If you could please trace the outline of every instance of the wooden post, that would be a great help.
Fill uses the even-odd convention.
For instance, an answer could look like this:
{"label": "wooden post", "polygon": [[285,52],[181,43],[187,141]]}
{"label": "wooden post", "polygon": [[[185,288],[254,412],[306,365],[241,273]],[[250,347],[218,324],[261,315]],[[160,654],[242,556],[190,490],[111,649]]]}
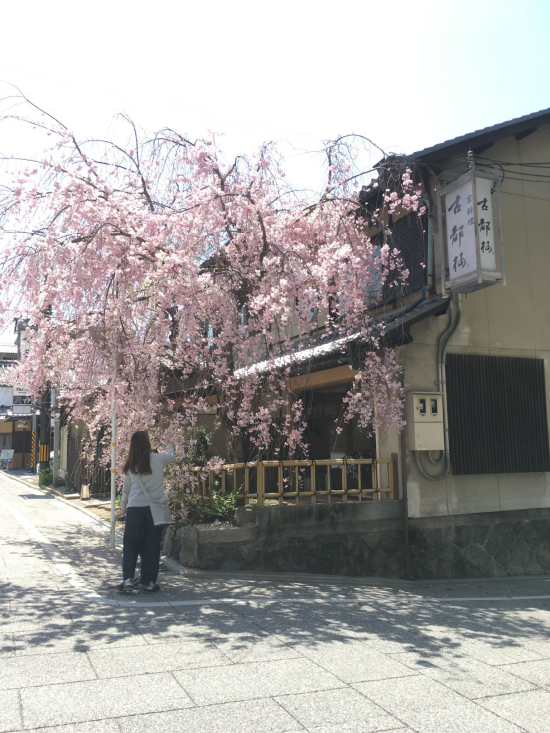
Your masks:
{"label": "wooden post", "polygon": [[44,470],[49,469],[50,453],[50,416],[49,412],[50,400],[50,395],[49,390],[42,394],[40,409],[40,417],[39,460],[39,470]]}
{"label": "wooden post", "polygon": [[398,453],[391,453],[390,476],[390,487],[392,490],[390,496],[392,500],[399,498],[396,488],[397,479],[399,474],[398,469]]}
{"label": "wooden post", "polygon": [[[210,496],[214,495],[213,494],[214,484],[214,471],[210,469],[209,474],[209,484]],[[222,493],[226,493],[223,490]]]}
{"label": "wooden post", "polygon": [[342,496],[343,502],[347,502],[348,499],[347,494],[347,464],[345,460],[344,459],[342,466],[342,489],[344,492]]}
{"label": "wooden post", "polygon": [[265,477],[265,467],[263,461],[259,461],[257,464],[257,506],[264,506]]}

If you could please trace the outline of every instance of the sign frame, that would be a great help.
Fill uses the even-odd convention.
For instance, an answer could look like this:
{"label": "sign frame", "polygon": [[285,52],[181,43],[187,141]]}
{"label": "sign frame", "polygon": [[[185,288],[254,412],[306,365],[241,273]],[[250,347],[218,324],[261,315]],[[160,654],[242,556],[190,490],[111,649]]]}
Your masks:
{"label": "sign frame", "polygon": [[[438,189],[437,194],[440,266],[440,273],[442,293],[445,297],[447,292],[468,293],[499,283],[506,285],[502,231],[500,217],[500,181],[497,173],[490,173],[476,169],[473,160],[470,169],[456,180]],[[474,199],[475,233],[476,269],[462,276],[446,279],[445,274],[445,266],[451,267],[447,254],[447,217],[442,204],[443,199],[455,190],[466,183],[471,183]],[[479,230],[476,182],[479,178],[491,181],[494,185],[492,204],[494,219],[497,230],[497,236],[495,240],[495,248],[499,250],[500,272],[496,267],[497,263],[495,258],[495,270],[482,269],[481,250]],[[444,232],[446,239],[444,244],[443,238]]]}

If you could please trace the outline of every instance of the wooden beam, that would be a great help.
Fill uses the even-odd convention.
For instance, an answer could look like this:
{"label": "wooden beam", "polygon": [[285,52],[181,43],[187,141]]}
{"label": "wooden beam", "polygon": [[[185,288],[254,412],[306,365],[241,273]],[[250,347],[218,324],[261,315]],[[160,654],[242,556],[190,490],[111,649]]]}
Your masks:
{"label": "wooden beam", "polygon": [[518,132],[515,136],[516,141],[520,141],[525,138],[537,131],[538,127],[534,127],[529,129],[519,133]]}
{"label": "wooden beam", "polygon": [[352,382],[355,376],[358,372],[346,365],[302,375],[289,379],[287,384],[289,391],[296,393],[305,390],[318,389]]}

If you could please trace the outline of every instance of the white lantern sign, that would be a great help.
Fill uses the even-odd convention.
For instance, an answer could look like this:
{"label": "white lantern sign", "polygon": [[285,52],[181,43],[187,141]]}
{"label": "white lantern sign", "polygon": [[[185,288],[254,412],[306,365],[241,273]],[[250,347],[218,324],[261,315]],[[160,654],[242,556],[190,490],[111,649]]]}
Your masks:
{"label": "white lantern sign", "polygon": [[[439,190],[439,222],[441,263],[445,263],[444,254],[446,252],[449,277],[442,290],[466,293],[500,282],[504,283],[502,243],[498,221],[498,180],[495,176],[476,170],[472,164],[472,169],[452,183]],[[496,241],[499,245],[501,271],[497,271]],[[496,202],[493,201],[492,190],[497,191]],[[446,220],[443,227],[443,215]]]}

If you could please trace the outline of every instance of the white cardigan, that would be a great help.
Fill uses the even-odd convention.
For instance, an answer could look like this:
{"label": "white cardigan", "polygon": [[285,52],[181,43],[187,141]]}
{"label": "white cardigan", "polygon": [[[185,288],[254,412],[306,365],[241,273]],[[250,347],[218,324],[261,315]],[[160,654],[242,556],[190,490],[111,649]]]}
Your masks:
{"label": "white cardigan", "polygon": [[[140,477],[152,501],[157,502],[161,501],[164,497],[164,477],[163,472],[165,467],[171,463],[175,458],[175,453],[173,445],[169,444],[167,448],[167,454],[162,454],[150,453],[150,462],[152,474],[142,475]],[[121,504],[121,508],[125,510],[129,507],[145,507],[150,505],[141,487],[137,481],[136,475],[129,471],[126,473],[123,484]]]}

